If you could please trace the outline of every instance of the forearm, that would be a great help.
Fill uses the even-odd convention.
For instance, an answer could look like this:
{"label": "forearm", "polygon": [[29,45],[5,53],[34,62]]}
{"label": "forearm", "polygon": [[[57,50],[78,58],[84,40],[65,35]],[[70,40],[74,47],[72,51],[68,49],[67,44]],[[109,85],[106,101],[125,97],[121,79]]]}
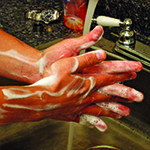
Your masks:
{"label": "forearm", "polygon": [[29,83],[33,83],[41,78],[40,67],[41,63],[40,61],[43,53],[30,46],[26,44],[14,37],[1,30],[0,31],[0,72],[0,76],[1,76],[24,82]]}
{"label": "forearm", "polygon": [[0,37],[1,35],[0,42],[0,76],[2,76],[16,80],[28,83],[33,83],[41,79],[43,74],[48,67],[55,62],[60,59],[74,56],[78,55],[80,51],[89,47],[93,45],[99,40],[102,35],[103,31],[103,29],[101,26],[97,26],[94,30],[85,35],[78,38],[72,39],[67,39],[52,46],[48,48],[43,52],[41,52],[26,44],[1,30],[0,31]]}

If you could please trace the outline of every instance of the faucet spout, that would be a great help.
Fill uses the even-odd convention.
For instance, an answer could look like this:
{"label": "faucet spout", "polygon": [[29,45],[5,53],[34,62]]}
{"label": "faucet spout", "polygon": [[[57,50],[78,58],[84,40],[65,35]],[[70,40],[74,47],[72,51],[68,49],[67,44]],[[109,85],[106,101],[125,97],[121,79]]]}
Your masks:
{"label": "faucet spout", "polygon": [[98,0],[89,0],[87,11],[84,25],[83,35],[89,32],[90,30],[91,25],[92,21],[92,20],[96,6],[97,6]]}
{"label": "faucet spout", "polygon": [[[90,31],[90,27],[91,27],[92,20],[96,6],[97,6],[98,0],[89,0],[87,11],[85,19],[84,27],[83,31],[83,35],[84,35]],[[86,50],[83,50],[79,53],[82,54],[86,52]]]}

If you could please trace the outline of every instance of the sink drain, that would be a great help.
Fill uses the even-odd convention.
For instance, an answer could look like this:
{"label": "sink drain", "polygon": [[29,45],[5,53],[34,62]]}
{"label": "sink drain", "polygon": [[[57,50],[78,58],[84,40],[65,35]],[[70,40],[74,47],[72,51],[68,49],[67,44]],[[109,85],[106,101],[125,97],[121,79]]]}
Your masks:
{"label": "sink drain", "polygon": [[102,145],[100,146],[96,146],[86,149],[89,150],[121,150],[112,146]]}

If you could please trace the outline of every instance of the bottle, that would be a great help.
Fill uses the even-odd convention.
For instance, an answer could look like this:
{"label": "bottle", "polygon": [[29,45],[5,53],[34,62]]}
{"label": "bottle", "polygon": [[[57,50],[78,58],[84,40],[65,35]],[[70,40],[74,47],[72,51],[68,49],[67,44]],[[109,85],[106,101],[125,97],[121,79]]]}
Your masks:
{"label": "bottle", "polygon": [[87,0],[65,0],[64,3],[64,23],[68,28],[73,29],[76,31],[79,30],[77,31],[82,31],[84,26],[84,24],[86,13],[86,8]]}

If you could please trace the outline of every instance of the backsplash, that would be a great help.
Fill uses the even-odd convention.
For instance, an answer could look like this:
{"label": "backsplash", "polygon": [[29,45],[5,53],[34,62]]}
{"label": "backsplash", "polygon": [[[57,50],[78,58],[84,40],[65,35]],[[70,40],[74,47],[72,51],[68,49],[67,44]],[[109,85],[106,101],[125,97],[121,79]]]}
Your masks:
{"label": "backsplash", "polygon": [[[150,1],[148,0],[99,0],[99,1],[96,8],[94,16],[103,15],[112,17],[120,19],[123,21],[126,18],[131,18],[133,22],[133,29],[135,30],[137,37],[136,35],[137,40],[138,40],[150,46]],[[119,32],[121,30],[117,28],[113,29],[111,30],[114,30],[115,32]]]}

